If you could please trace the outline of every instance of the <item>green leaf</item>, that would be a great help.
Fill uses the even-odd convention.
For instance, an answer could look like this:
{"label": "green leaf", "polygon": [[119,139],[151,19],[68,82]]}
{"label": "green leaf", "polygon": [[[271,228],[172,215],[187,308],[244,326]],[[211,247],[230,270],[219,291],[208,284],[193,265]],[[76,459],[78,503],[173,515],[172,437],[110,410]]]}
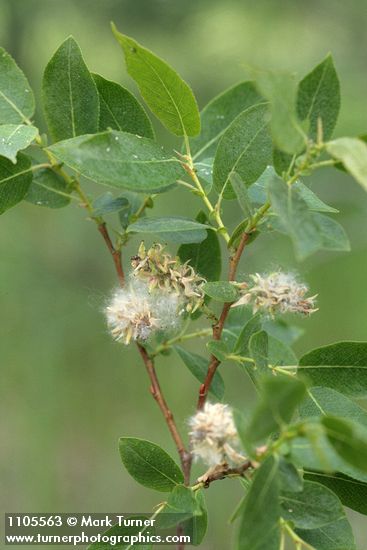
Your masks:
{"label": "green leaf", "polygon": [[271,113],[271,128],[273,139],[276,145],[280,150],[290,154],[299,153],[305,144],[305,137],[296,114],[296,82],[293,74],[285,73],[277,73],[269,71],[256,71],[256,84],[259,91],[265,99],[269,100]]}
{"label": "green leaf", "polygon": [[[141,194],[125,191],[123,197],[125,199],[129,202],[123,206],[119,210],[118,214],[121,227],[125,230],[131,222],[136,221],[136,215],[141,206],[143,202]],[[146,212],[143,212],[142,216],[144,216]]]}
{"label": "green leaf", "polygon": [[[248,327],[253,333],[249,335],[248,348],[251,356],[254,360],[256,369],[254,373],[252,368],[251,370],[256,377],[256,378],[264,374],[269,374],[269,366],[273,367],[286,365],[289,366],[294,366],[294,373],[296,370],[296,365],[298,364],[298,360],[293,351],[284,343],[269,335],[263,330],[259,332],[255,332],[256,324],[254,321],[254,325]],[[243,342],[246,343],[246,337]]]}
{"label": "green leaf", "polygon": [[16,124],[28,122],[34,113],[35,106],[34,95],[24,74],[9,54],[2,48],[0,48],[0,124]]}
{"label": "green leaf", "polygon": [[273,152],[273,163],[276,173],[281,176],[284,176],[287,172],[293,161],[293,155],[285,153],[275,146],[274,145]]}
{"label": "green leaf", "polygon": [[289,346],[296,342],[304,332],[304,330],[294,325],[290,325],[282,319],[265,319],[263,323],[263,327],[266,332],[278,340]]}
{"label": "green leaf", "polygon": [[315,349],[305,355],[300,359],[298,370],[304,374],[314,386],[326,386],[339,391],[344,394],[361,398],[367,396],[367,343],[361,342],[340,342]]}
{"label": "green leaf", "polygon": [[324,202],[309,188],[299,180],[297,180],[292,187],[297,190],[299,195],[306,203],[308,207],[311,211],[317,212],[334,213],[338,213],[338,210],[328,205]]}
{"label": "green leaf", "polygon": [[[185,365],[200,383],[204,382],[208,370],[209,362],[208,360],[194,353],[189,352],[180,346],[174,346],[175,349]],[[211,384],[209,392],[219,400],[222,400],[225,391],[223,379],[219,372],[216,371]]]}
{"label": "green leaf", "polygon": [[326,144],[326,148],[329,154],[338,160],[342,162],[347,171],[351,174],[362,187],[367,191],[367,144],[359,138],[350,138],[346,137],[334,140]]}
{"label": "green leaf", "polygon": [[355,550],[356,548],[352,530],[347,518],[342,516],[337,520],[332,522],[317,529],[311,529],[305,530],[299,529],[295,531],[301,538],[303,540],[309,544],[316,550]]}
{"label": "green leaf", "polygon": [[299,466],[307,470],[316,470],[329,473],[334,472],[340,472],[350,477],[363,482],[367,482],[367,473],[358,468],[354,467],[344,460],[334,449],[327,437],[325,428],[319,423],[314,422],[310,419],[302,428],[304,436],[295,437],[292,441],[290,447],[290,458]]}
{"label": "green leaf", "polygon": [[144,109],[133,95],[126,89],[117,83],[108,80],[97,74],[92,74],[93,78],[98,90],[100,103],[99,124],[99,131],[113,129],[134,134],[148,138],[154,138],[154,133],[152,125]]}
{"label": "green leaf", "polygon": [[[214,231],[208,230],[206,239],[197,244],[185,244],[180,246],[177,253],[182,262],[188,262],[194,268],[195,272],[202,276],[208,281],[218,280],[221,272],[221,254],[220,245],[217,233]],[[208,224],[208,219],[205,213],[200,212],[196,218],[196,221],[203,224]]]}
{"label": "green leaf", "polygon": [[304,529],[316,529],[345,517],[341,502],[335,494],[324,486],[314,482],[309,481],[305,481],[302,492],[283,492],[280,498],[281,502],[281,514],[284,519],[288,521],[292,521],[297,528]]}
{"label": "green leaf", "polygon": [[208,351],[217,358],[221,362],[225,361],[229,353],[229,350],[225,342],[220,340],[212,340],[207,343],[207,345]]}
{"label": "green leaf", "polygon": [[[250,356],[254,359],[254,366],[252,365],[247,368],[248,373],[255,384],[257,384],[259,377],[269,374],[269,337],[265,331],[262,330],[258,332],[254,332],[249,336],[248,347]],[[256,322],[254,327],[250,327],[251,330],[256,328]]]}
{"label": "green leaf", "polygon": [[280,483],[282,491],[286,491],[294,493],[302,492],[304,486],[303,479],[296,467],[292,462],[287,461],[284,457],[280,457],[279,462],[279,473]]}
{"label": "green leaf", "polygon": [[[235,508],[230,517],[228,521],[229,524],[233,524],[242,514],[245,505],[246,499],[246,494],[245,494],[238,503]],[[245,479],[246,478],[242,478],[238,480],[240,484],[241,484],[247,494],[248,489],[250,484],[249,480]]]}
{"label": "green leaf", "polygon": [[259,177],[271,160],[271,139],[269,134],[267,117],[268,109],[267,104],[259,104],[247,109],[238,116],[227,129],[219,142],[215,157],[213,169],[213,178],[214,186],[218,193],[222,193],[224,198],[231,199],[236,197],[230,183],[230,177],[234,171],[241,177],[247,187]]}
{"label": "green leaf", "polygon": [[128,226],[127,231],[128,232],[155,234],[159,235],[161,240],[179,243],[198,243],[204,241],[207,236],[206,229],[211,229],[210,226],[202,224],[186,218],[178,217],[169,217],[155,218],[151,217],[151,218],[140,219]]}
{"label": "green leaf", "polygon": [[202,491],[197,491],[194,495],[200,510],[200,515],[195,515],[191,518],[181,524],[183,529],[183,534],[190,536],[191,543],[195,546],[199,546],[203,540],[205,536],[207,529],[208,517],[204,494]]}
{"label": "green leaf", "polygon": [[280,230],[285,232],[291,239],[295,248],[296,255],[299,260],[303,260],[310,255],[320,249],[335,250],[344,251],[349,249],[349,242],[344,230],[337,222],[321,214],[311,211],[308,204],[301,195],[298,188],[294,186],[288,186],[282,179],[274,174],[269,183],[269,191],[272,207],[274,211],[278,216],[278,223],[280,226]]}
{"label": "green leaf", "polygon": [[[246,230],[248,223],[248,219],[245,219],[235,228],[227,245],[228,249],[235,249],[239,244],[243,235]],[[254,229],[249,235],[246,244],[247,247],[259,236],[260,232]]]}
{"label": "green leaf", "polygon": [[[291,187],[297,191],[298,196],[302,198],[308,206],[309,210],[317,212],[338,213],[338,210],[326,204],[309,188],[298,179]],[[251,201],[256,204],[261,205],[267,201],[268,195],[268,186],[275,174],[274,168],[272,166],[268,166],[258,180],[249,187],[248,194]]]}
{"label": "green leaf", "polygon": [[179,136],[183,135],[194,136],[200,133],[200,116],[195,98],[191,89],[171,67],[157,56],[131,38],[118,32],[116,27],[112,25],[113,33],[123,49],[128,73],[136,82],[142,96],[152,111],[165,126],[174,134]]}
{"label": "green leaf", "polygon": [[286,233],[289,235],[292,240],[298,259],[302,260],[322,247],[322,242],[317,225],[306,203],[298,194],[295,188],[287,185],[282,179],[274,174],[269,183],[269,191],[272,208],[279,217]]}
{"label": "green leaf", "polygon": [[362,514],[367,515],[367,483],[355,479],[340,473],[329,473],[305,471],[305,478],[311,481],[314,481],[324,485],[334,492],[339,498],[344,505]]}
{"label": "green leaf", "polygon": [[17,158],[18,160],[15,165],[6,158],[0,157],[0,214],[4,213],[7,210],[19,203],[25,197],[32,182],[32,175],[31,160],[26,156],[19,153]]}
{"label": "green leaf", "polygon": [[17,160],[16,156],[19,151],[28,147],[36,137],[38,134],[38,130],[36,127],[32,126],[9,124],[0,125],[0,156],[6,157],[15,164]]}
{"label": "green leaf", "polygon": [[249,410],[244,410],[242,407],[242,410],[234,409],[232,411],[235,425],[240,441],[242,444],[243,448],[251,452],[252,446],[247,437],[248,431],[248,427],[251,417]]}
{"label": "green leaf", "polygon": [[234,349],[234,353],[240,355],[246,355],[249,351],[249,343],[252,335],[261,331],[262,329],[262,319],[260,314],[255,314],[245,325],[241,331],[239,335],[236,343]]}
{"label": "green leaf", "polygon": [[48,168],[43,168],[34,173],[32,182],[25,197],[26,201],[38,206],[48,207],[53,209],[60,208],[67,206],[71,202],[70,194],[71,190],[62,177],[58,175],[52,170]]}
{"label": "green leaf", "polygon": [[109,131],[94,135],[82,136],[56,143],[48,149],[55,157],[86,177],[99,183],[118,188],[125,188],[133,191],[150,193],[162,191],[171,186],[183,174],[183,170],[177,160],[164,153],[161,148],[151,140],[146,138],[139,138],[134,135],[117,131]]}
{"label": "green leaf", "polygon": [[247,439],[254,443],[259,442],[264,440],[275,431],[281,429],[290,422],[297,407],[304,398],[306,393],[306,387],[303,382],[293,377],[282,375],[278,375],[273,377],[263,377],[261,385],[261,400],[255,410],[251,421],[248,428]]}
{"label": "green leaf", "polygon": [[309,135],[312,140],[317,141],[317,131],[318,119],[320,118],[322,125],[322,136],[324,141],[330,139],[336,123],[340,107],[340,87],[338,78],[331,55],[330,54],[308,74],[303,79],[299,84],[297,99],[297,110],[300,121],[309,120]]}
{"label": "green leaf", "polygon": [[98,91],[91,75],[84,61],[79,47],[73,38],[69,37],[60,46],[46,67],[43,79],[43,102],[47,122],[52,138],[57,141],[89,133],[94,133],[98,132],[99,104]]}
{"label": "green leaf", "polygon": [[195,162],[195,171],[201,182],[204,190],[207,196],[209,194],[212,188],[213,182],[213,168],[214,158],[206,158],[201,161]]}
{"label": "green leaf", "polygon": [[247,189],[244,183],[237,173],[233,172],[230,177],[230,182],[238,200],[238,202],[244,214],[247,218],[251,217],[253,213],[253,210],[252,206]]}
{"label": "green leaf", "polygon": [[200,135],[191,140],[191,149],[194,159],[214,155],[219,140],[233,120],[244,110],[262,101],[262,99],[255,87],[253,82],[245,81],[234,86],[225,91],[210,101],[205,107],[201,113],[201,125],[202,129]]}
{"label": "green leaf", "polygon": [[278,464],[275,457],[271,456],[264,461],[256,472],[243,506],[238,541],[236,548],[240,550],[279,550],[280,544],[280,526],[279,483]]}
{"label": "green leaf", "polygon": [[176,485],[170,494],[165,507],[155,523],[156,527],[163,529],[170,528],[193,516],[201,514],[201,509],[199,504],[195,497],[193,491],[189,488],[182,485]]}
{"label": "green leaf", "polygon": [[280,340],[269,334],[268,335],[268,360],[270,365],[275,366],[294,366],[296,371],[296,366],[298,363],[298,358],[290,347],[286,344]]}
{"label": "green leaf", "polygon": [[313,387],[308,390],[308,397],[301,405],[299,411],[301,418],[316,417],[320,417],[323,415],[330,415],[339,416],[343,418],[348,418],[367,427],[367,411],[342,394],[330,388],[324,387]]}
{"label": "green leaf", "polygon": [[314,221],[317,225],[321,239],[322,249],[334,251],[342,251],[347,252],[351,249],[348,237],[343,227],[331,217],[315,213],[313,216]]}
{"label": "green leaf", "polygon": [[[310,418],[320,418],[324,415],[336,416],[350,420],[359,424],[364,427],[367,427],[367,412],[358,405],[340,393],[327,387],[313,387],[308,390],[308,397],[301,405],[299,409],[300,418],[306,420]],[[335,470],[339,470],[351,478],[355,478],[362,481],[367,482],[367,474],[364,473],[354,468],[340,459],[336,454],[325,437],[323,436],[318,443],[318,447],[322,449],[322,454],[326,456],[330,466]],[[311,460],[308,458],[310,453],[305,447],[302,453],[306,452],[306,464],[312,468],[319,465],[316,456],[316,463],[311,455]]]}
{"label": "green leaf", "polygon": [[336,417],[328,416],[324,416],[321,421],[326,430],[328,439],[338,454],[353,466],[363,471],[367,472],[367,430],[362,428],[359,424]]}
{"label": "green leaf", "polygon": [[146,487],[159,491],[166,492],[170,491],[177,485],[183,482],[183,476],[181,470],[173,460],[162,448],[151,442],[142,439],[127,437],[122,437],[119,441],[119,447],[121,459],[128,472],[137,482]]}
{"label": "green leaf", "polygon": [[[138,536],[140,532],[143,536],[148,530],[151,537],[155,532],[155,525],[143,526],[135,524],[127,526],[122,525],[121,527],[117,524],[112,527],[102,534],[107,537],[112,541],[124,540],[125,536],[127,541],[129,538],[127,537]],[[125,543],[118,543],[114,544],[106,542],[96,542],[88,546],[87,550],[128,550],[132,548],[131,544],[127,542]],[[154,547],[150,544],[134,545],[134,548],[138,550],[150,550]],[[141,521],[149,520],[149,516],[131,516],[125,519],[143,520]],[[121,536],[121,540],[117,538]]]}
{"label": "green leaf", "polygon": [[118,212],[123,209],[127,207],[129,203],[128,199],[122,196],[118,197],[114,197],[111,192],[107,192],[100,196],[95,199],[92,204],[95,217],[96,216],[103,216],[111,213]]}
{"label": "green leaf", "polygon": [[245,324],[249,321],[252,316],[251,312],[248,307],[249,306],[237,306],[233,308],[230,308],[225,325],[227,330],[231,332],[234,337],[238,337]]}
{"label": "green leaf", "polygon": [[220,302],[226,302],[230,303],[236,301],[239,297],[239,292],[235,286],[229,282],[225,281],[216,281],[212,282],[204,283],[203,288],[205,294],[209,296],[213,299]]}

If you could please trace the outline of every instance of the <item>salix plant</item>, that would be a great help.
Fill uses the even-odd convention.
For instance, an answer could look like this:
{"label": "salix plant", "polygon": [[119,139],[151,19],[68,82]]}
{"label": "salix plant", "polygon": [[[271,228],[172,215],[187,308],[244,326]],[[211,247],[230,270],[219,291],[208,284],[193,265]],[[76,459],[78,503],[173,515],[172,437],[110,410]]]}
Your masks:
{"label": "salix plant", "polygon": [[[180,150],[166,150],[157,142],[150,119],[139,101],[121,85],[89,72],[76,41],[69,37],[56,52],[44,71],[42,101],[49,134],[41,134],[34,123],[35,99],[25,75],[6,51],[0,52],[0,213],[24,201],[57,209],[73,202],[85,209],[103,238],[116,269],[117,281],[105,308],[107,327],[123,354],[126,345],[135,345],[150,380],[151,390],[177,448],[179,464],[154,442],[122,436],[119,447],[123,464],[136,482],[167,495],[154,514],[180,513],[179,533],[189,533],[195,546],[202,544],[208,519],[204,496],[210,497],[210,485],[218,481],[241,484],[245,493],[232,518],[236,528],[235,546],[242,550],[283,550],[287,541],[297,549],[353,550],[356,544],[342,505],[366,514],[367,484],[367,412],[354,400],[367,397],[367,342],[338,342],[311,351],[298,360],[290,347],[297,332],[283,317],[287,313],[310,316],[317,310],[317,289],[310,290],[295,274],[270,269],[267,273],[250,273],[242,280],[236,275],[242,255],[269,231],[288,234],[299,262],[319,250],[347,251],[350,245],[343,229],[334,218],[336,211],[307,187],[307,177],[325,166],[346,170],[367,190],[367,146],[362,137],[331,138],[340,106],[339,81],[330,55],[300,81],[287,74],[253,70],[253,81],[243,81],[216,97],[200,113],[194,96],[188,84],[164,61],[113,27],[113,32],[123,51],[128,74],[134,79],[147,106],[169,132],[183,139]],[[162,353],[181,360],[198,382],[197,395],[187,396],[192,415],[179,427],[162,391],[155,366]],[[259,395],[255,410],[234,410],[224,389],[222,364],[231,360],[239,365],[238,377],[247,376]],[[197,211],[192,218],[154,216],[151,210],[161,193],[174,193],[179,186],[197,197]],[[232,203],[238,201],[242,214],[232,227],[225,224],[221,215]],[[201,356],[188,351],[185,343],[200,336]],[[137,253],[130,259],[123,255],[124,245],[134,238]],[[89,181],[112,189],[92,198]],[[190,476],[192,461],[197,460],[203,471],[197,480]],[[105,219],[112,213],[118,220],[118,229]],[[113,527],[113,533],[123,535],[124,528]]]}

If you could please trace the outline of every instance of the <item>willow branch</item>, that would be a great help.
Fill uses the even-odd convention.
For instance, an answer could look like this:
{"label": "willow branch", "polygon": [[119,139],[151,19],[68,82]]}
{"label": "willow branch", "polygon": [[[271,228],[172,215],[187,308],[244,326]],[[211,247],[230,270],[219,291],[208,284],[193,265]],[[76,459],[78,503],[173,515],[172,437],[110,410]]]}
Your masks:
{"label": "willow branch", "polygon": [[125,277],[122,262],[121,250],[115,248],[113,244],[109,234],[107,230],[106,223],[104,222],[97,225],[98,229],[102,236],[113,259],[117,275],[121,286],[124,286],[125,282]]}
{"label": "willow branch", "polygon": [[179,454],[186,484],[188,484],[191,464],[191,454],[186,449],[182,439],[178,431],[173,414],[168,405],[163,395],[156,372],[153,360],[148,354],[144,346],[138,343],[137,346],[147,371],[151,384],[150,390],[153,397],[156,401],[165,418],[169,430],[174,441]]}
{"label": "willow branch", "polygon": [[[151,393],[158,404],[164,416],[180,457],[185,480],[185,483],[189,484],[189,479],[191,463],[191,454],[186,449],[177,428],[173,415],[162,393],[155,369],[154,363],[143,346],[137,343],[138,350],[143,360],[151,382]],[[88,198],[81,188],[78,182],[73,182],[75,190],[82,200],[82,204],[88,211],[95,222],[113,259],[120,285],[124,287],[125,281],[125,277],[122,262],[121,251],[114,246],[108,231],[106,224],[103,219],[93,215],[93,208]]]}
{"label": "willow branch", "polygon": [[[198,402],[197,406],[198,410],[202,409],[206,401],[207,397],[212,381],[217,369],[220,364],[220,360],[213,355],[211,355],[206,377],[203,384],[200,386]],[[235,279],[238,266],[241,256],[251,234],[244,232],[240,242],[234,254],[231,258],[230,261],[228,277],[228,281],[234,281]],[[213,340],[220,340],[223,332],[225,322],[227,318],[231,305],[231,303],[225,303],[220,316],[218,322],[213,325]]]}
{"label": "willow branch", "polygon": [[[145,348],[141,344],[137,343],[137,347],[146,368],[151,384],[150,390],[153,397],[157,403],[164,416],[169,430],[171,434],[180,457],[185,483],[188,484],[189,480],[191,464],[191,455],[186,449],[178,429],[173,415],[165,399],[161,389],[155,368],[153,359],[148,354]],[[98,224],[98,228],[103,237],[106,244],[113,258],[116,270],[121,286],[123,286],[125,281],[120,252],[114,248],[105,223]]]}

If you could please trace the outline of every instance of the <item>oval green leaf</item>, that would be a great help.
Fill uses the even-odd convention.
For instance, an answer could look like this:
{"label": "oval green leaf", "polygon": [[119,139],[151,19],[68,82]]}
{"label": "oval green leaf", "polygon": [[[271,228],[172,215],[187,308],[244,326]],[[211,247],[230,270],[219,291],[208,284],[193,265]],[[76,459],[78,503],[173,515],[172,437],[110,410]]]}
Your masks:
{"label": "oval green leaf", "polygon": [[236,548],[240,550],[279,550],[280,546],[280,530],[279,477],[278,464],[277,459],[273,456],[268,456],[256,471],[249,490],[241,509],[241,522],[239,530],[239,539]]}
{"label": "oval green leaf", "polygon": [[184,172],[178,160],[165,154],[160,147],[151,140],[146,138],[139,138],[133,134],[115,131],[110,131],[94,135],[81,136],[54,144],[47,149],[57,158],[86,177],[99,183],[118,188],[124,188],[138,192],[160,192],[171,186]]}
{"label": "oval green leaf", "polygon": [[296,110],[296,81],[293,74],[287,73],[268,71],[254,71],[256,78],[256,84],[260,93],[270,102],[271,122],[271,131],[274,142],[278,148],[282,151],[290,154],[299,153],[305,145],[305,134],[297,117]]}
{"label": "oval green leaf", "polygon": [[[220,245],[217,233],[214,231],[207,231],[207,238],[200,243],[186,244],[179,247],[177,254],[182,262],[188,262],[194,268],[197,273],[209,281],[217,280],[220,276],[221,268],[221,254]],[[198,223],[208,224],[208,219],[205,213],[200,212],[196,219]]]}
{"label": "oval green leaf", "polygon": [[[207,374],[209,363],[207,359],[186,350],[180,346],[175,346],[175,349],[185,365],[200,383],[203,383]],[[223,379],[219,372],[216,371],[209,390],[210,393],[219,400],[223,399],[225,389]]]}
{"label": "oval green leaf", "polygon": [[67,206],[71,202],[70,194],[71,190],[62,177],[57,174],[52,170],[48,168],[46,168],[35,171],[32,182],[25,197],[26,201],[38,206],[48,207],[54,209]]}
{"label": "oval green leaf", "polygon": [[235,286],[229,282],[225,281],[215,281],[204,284],[203,289],[206,294],[213,299],[220,302],[235,302],[239,297],[239,292]]}
{"label": "oval green leaf", "polygon": [[339,455],[353,466],[367,473],[367,429],[359,424],[352,421],[332,416],[323,416],[321,422],[326,429],[326,434],[329,441]]}
{"label": "oval green leaf", "polygon": [[246,109],[262,101],[262,98],[251,81],[245,81],[234,86],[225,91],[210,101],[204,108],[201,113],[201,134],[190,141],[191,150],[194,159],[209,157],[214,154],[220,139],[228,127],[239,114]]}
{"label": "oval green leaf", "polygon": [[150,51],[139,44],[131,38],[118,32],[116,27],[112,25],[113,33],[123,49],[128,73],[135,80],[144,99],[152,111],[167,128],[174,134],[179,136],[183,135],[194,136],[200,132],[200,116],[195,98],[191,89],[185,81],[166,63]]}
{"label": "oval green leaf", "polygon": [[299,84],[297,98],[297,111],[300,121],[309,120],[309,129],[308,133],[311,139],[317,142],[318,124],[318,119],[320,119],[322,124],[322,136],[325,141],[330,139],[336,123],[340,107],[340,87],[338,78],[331,55],[330,54],[308,74],[303,79]]}
{"label": "oval green leaf", "polygon": [[119,439],[119,447],[121,459],[129,474],[140,484],[152,489],[163,492],[169,492],[177,485],[183,482],[183,475],[180,469],[171,457],[159,446],[149,441],[137,438],[123,437]]}
{"label": "oval green leaf", "polygon": [[43,102],[47,122],[52,138],[57,141],[98,131],[99,107],[98,91],[91,75],[84,61],[79,47],[73,38],[69,37],[60,46],[51,59],[46,67],[43,79]]}
{"label": "oval green leaf", "polygon": [[281,504],[281,514],[284,519],[288,521],[292,521],[297,528],[306,529],[316,529],[328,524],[339,519],[345,515],[339,498],[330,490],[321,484],[305,480],[302,492],[283,492],[280,498]]}
{"label": "oval green leaf", "polygon": [[127,232],[144,233],[159,235],[160,239],[164,241],[168,241],[176,243],[198,243],[204,241],[207,236],[207,229],[210,229],[210,226],[204,225],[189,219],[177,217],[164,217],[160,218],[148,218],[140,219],[127,227]]}
{"label": "oval green leaf", "polygon": [[38,129],[34,126],[7,124],[3,125],[0,125],[0,156],[6,157],[15,164],[17,160],[16,156],[19,151],[28,147],[36,137],[38,134]]}
{"label": "oval green leaf", "polygon": [[113,129],[149,138],[154,138],[154,133],[152,125],[144,109],[133,95],[126,89],[117,83],[108,80],[97,74],[92,74],[98,90],[100,103],[99,124],[99,131]]}
{"label": "oval green leaf", "polygon": [[358,397],[367,397],[367,342],[340,342],[317,348],[306,354],[300,359],[298,370],[308,378],[313,385],[330,387],[346,395]]}
{"label": "oval green leaf", "polygon": [[26,156],[19,153],[17,158],[18,160],[15,165],[6,158],[0,157],[0,214],[14,206],[24,198],[32,181],[32,176],[31,160]]}
{"label": "oval green leaf", "polygon": [[327,143],[326,146],[328,153],[336,159],[342,162],[345,168],[366,191],[367,189],[367,145],[362,139],[345,137],[346,138],[340,138]]}
{"label": "oval green leaf", "polygon": [[11,123],[16,124],[25,122],[29,122],[30,117],[34,114],[35,106],[34,96],[27,79],[24,74],[9,54],[2,48],[0,48],[0,124],[7,124]]}
{"label": "oval green leaf", "polygon": [[214,186],[218,193],[222,193],[224,198],[231,199],[236,197],[229,181],[234,171],[241,177],[247,187],[260,176],[271,161],[272,153],[272,145],[268,125],[268,108],[266,104],[260,104],[249,108],[240,114],[227,129],[220,140],[215,157],[213,171],[213,178]]}

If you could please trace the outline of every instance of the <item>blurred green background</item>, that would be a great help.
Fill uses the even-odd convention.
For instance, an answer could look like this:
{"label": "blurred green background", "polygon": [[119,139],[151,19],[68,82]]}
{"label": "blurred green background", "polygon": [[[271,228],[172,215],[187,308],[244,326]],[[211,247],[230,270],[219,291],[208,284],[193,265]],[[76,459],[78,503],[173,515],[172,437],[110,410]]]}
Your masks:
{"label": "blurred green background", "polygon": [[[93,224],[87,220],[84,212],[74,206],[54,212],[25,203],[1,217],[0,233],[1,359],[2,380],[0,394],[2,507],[4,511],[94,511],[147,512],[163,497],[137,485],[122,469],[116,445],[119,435],[135,435],[155,441],[174,453],[165,425],[149,393],[145,373],[137,354],[111,342],[105,328],[102,311],[105,300],[116,283],[111,262]],[[252,64],[267,68],[289,69],[303,75],[331,50],[342,82],[342,109],[336,134],[359,134],[367,131],[367,32],[367,5],[365,0],[307,0],[256,0],[102,0],[0,0],[0,44],[10,51],[27,74],[39,101],[41,77],[46,63],[60,43],[71,33],[78,40],[90,69],[135,89],[125,72],[121,50],[110,33],[109,21],[114,20],[120,30],[135,37],[171,63],[192,85],[201,107],[215,94],[246,77],[245,65]],[[338,218],[346,229],[352,244],[351,254],[320,253],[297,267],[289,242],[273,235],[258,240],[249,249],[240,268],[240,274],[277,267],[295,267],[319,296],[319,312],[306,321],[296,320],[307,332],[296,345],[297,352],[341,339],[367,340],[367,195],[345,174],[325,170],[309,182],[324,200],[342,211]],[[185,420],[194,410],[198,385],[175,356],[163,359],[158,369],[167,398],[175,410],[179,426],[185,431]],[[202,548],[217,550],[230,547],[231,530],[226,522],[242,491],[234,480],[214,484],[207,493],[211,513],[209,534]],[[234,365],[228,364],[221,369],[227,385],[227,399],[239,406],[248,407],[254,399],[253,390]],[[191,214],[200,208],[199,200],[178,190],[157,199],[158,214]],[[366,549],[367,527],[360,515],[353,513],[351,517],[360,550]],[[224,217],[232,223],[239,221],[239,212],[229,203]],[[42,114],[38,106],[37,121],[44,128]],[[163,130],[158,130],[166,144],[170,139]],[[135,251],[137,240],[130,247],[126,257]],[[198,343],[197,352],[205,345]]]}

